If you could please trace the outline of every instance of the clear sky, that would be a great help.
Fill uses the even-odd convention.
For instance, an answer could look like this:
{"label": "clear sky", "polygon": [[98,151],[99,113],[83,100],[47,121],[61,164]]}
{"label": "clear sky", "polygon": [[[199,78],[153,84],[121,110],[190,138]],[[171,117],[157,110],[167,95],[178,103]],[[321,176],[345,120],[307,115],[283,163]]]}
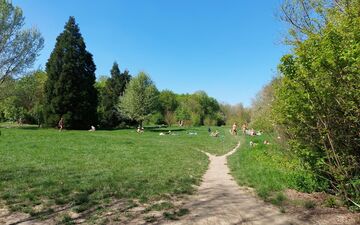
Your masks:
{"label": "clear sky", "polygon": [[219,101],[232,104],[241,103],[248,107],[258,91],[276,75],[276,67],[281,56],[287,52],[287,48],[280,43],[285,30],[284,25],[275,16],[280,4],[279,0],[247,1],[241,0],[91,0],[12,0],[13,4],[23,8],[27,27],[35,26],[39,29],[45,39],[45,46],[34,67],[44,67],[55,44],[56,38],[63,30],[65,24],[70,16],[74,16],[86,43],[88,51],[92,53],[97,68],[96,75],[109,75],[113,62],[117,61],[121,70],[128,69],[133,76],[142,71],[147,72],[160,90],[168,89],[178,93],[192,93],[198,90],[203,90]]}

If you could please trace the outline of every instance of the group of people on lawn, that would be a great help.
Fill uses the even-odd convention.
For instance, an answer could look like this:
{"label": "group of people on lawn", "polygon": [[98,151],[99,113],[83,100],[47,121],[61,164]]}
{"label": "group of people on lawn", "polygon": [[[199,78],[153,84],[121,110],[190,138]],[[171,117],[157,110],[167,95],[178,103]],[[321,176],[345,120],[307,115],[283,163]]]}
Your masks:
{"label": "group of people on lawn", "polygon": [[[246,123],[244,123],[241,128],[242,129],[242,133],[245,134],[252,136],[259,135],[263,134],[262,133],[261,131],[257,131],[257,132],[253,129],[248,129]],[[64,119],[65,118],[61,117],[58,123],[58,124],[59,131],[62,131],[64,129],[65,125]],[[233,123],[232,128],[231,126],[230,133],[233,135],[237,135],[238,133],[237,128],[237,124],[235,123]],[[208,133],[209,131],[210,136],[214,137],[218,137],[220,133],[219,132],[218,130],[215,130],[215,132],[212,132],[210,128],[208,128]],[[144,128],[142,126],[138,126],[136,131],[138,132],[136,133],[142,133],[144,132]],[[94,131],[96,130],[95,126],[91,126],[89,131]],[[181,123],[181,127],[183,124],[184,123]]]}
{"label": "group of people on lawn", "polygon": [[[241,128],[242,129],[242,133],[245,134],[252,136],[258,135],[258,136],[262,134],[262,131],[256,131],[253,129],[248,129],[246,123],[244,123]],[[238,130],[236,122],[235,124],[234,122],[230,130],[229,131],[232,135],[236,136],[238,134]],[[210,132],[210,136],[214,137],[218,137],[219,135],[219,133],[217,129],[215,132],[211,132],[211,130],[209,127],[208,129],[209,134]]]}
{"label": "group of people on lawn", "polygon": [[[244,123],[241,128],[243,134],[246,134],[252,136],[258,135],[258,136],[262,134],[262,130],[256,131],[253,129],[252,128],[248,129],[248,125],[245,123]],[[234,122],[230,131],[231,134],[233,135],[237,135],[238,133],[237,128],[237,124],[235,123]]]}

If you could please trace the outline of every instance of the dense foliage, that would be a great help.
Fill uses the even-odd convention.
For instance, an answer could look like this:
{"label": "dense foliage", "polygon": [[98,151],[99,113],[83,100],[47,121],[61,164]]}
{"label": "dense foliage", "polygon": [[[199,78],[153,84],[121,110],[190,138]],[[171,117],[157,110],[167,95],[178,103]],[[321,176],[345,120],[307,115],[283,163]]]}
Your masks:
{"label": "dense foliage", "polygon": [[95,88],[95,70],[96,68],[91,55],[86,49],[85,43],[74,18],[70,17],[63,32],[57,37],[57,41],[54,49],[46,65],[46,70],[48,77],[45,88],[46,101],[45,114],[45,121],[48,126],[54,127],[62,116],[65,121],[65,127],[75,129],[87,129],[92,125],[97,124],[97,92]]}
{"label": "dense foliage", "polygon": [[355,0],[340,1],[335,4],[317,6],[322,7],[321,15],[327,20],[314,30],[303,30],[306,38],[293,43],[293,53],[283,57],[279,68],[281,73],[280,82],[276,85],[274,111],[277,123],[285,128],[285,133],[288,137],[292,148],[317,175],[329,181],[333,188],[346,199],[356,204],[360,202],[360,100],[360,2]]}
{"label": "dense foliage", "polygon": [[278,81],[278,79],[274,79],[268,84],[263,87],[261,91],[257,94],[255,99],[253,100],[251,108],[251,122],[249,126],[256,129],[260,129],[267,132],[273,132],[274,130],[274,119],[271,112],[272,112],[272,107],[274,99],[274,86]]}
{"label": "dense foliage", "polygon": [[179,106],[175,111],[175,115],[178,121],[185,121],[186,124],[196,126],[204,125],[209,126],[218,125],[222,125],[224,120],[223,115],[221,112],[219,103],[214,98],[210,97],[203,91],[199,91],[192,94],[187,94],[178,96]]}
{"label": "dense foliage", "polygon": [[137,76],[130,80],[129,84],[127,86],[123,95],[120,99],[119,106],[120,109],[129,119],[137,121],[141,125],[144,120],[148,118],[151,114],[155,112],[158,107],[158,97],[159,93],[156,87],[153,82],[147,74],[141,72]]}
{"label": "dense foliage", "polygon": [[160,109],[161,117],[164,122],[168,125],[171,126],[171,125],[176,123],[175,111],[179,105],[179,102],[176,94],[169,90],[162,90],[159,95]]}
{"label": "dense foliage", "polygon": [[35,123],[39,125],[43,124],[43,118],[44,90],[44,85],[46,81],[47,77],[46,73],[39,70],[30,73],[18,80],[14,80],[9,78],[0,86],[0,120],[13,121],[17,121],[20,123]]}
{"label": "dense foliage", "polygon": [[232,125],[233,123],[244,124],[248,124],[251,120],[251,109],[245,107],[240,103],[235,105],[225,104],[221,104],[220,106],[221,112],[223,116],[224,122],[227,125]]}
{"label": "dense foliage", "polygon": [[99,118],[99,123],[100,127],[105,128],[116,128],[124,119],[119,110],[117,106],[119,99],[123,94],[125,90],[127,84],[130,81],[131,77],[128,71],[126,70],[122,73],[121,73],[118,65],[115,61],[110,72],[112,77],[106,79],[105,84],[101,89],[99,95],[99,104],[98,108]]}

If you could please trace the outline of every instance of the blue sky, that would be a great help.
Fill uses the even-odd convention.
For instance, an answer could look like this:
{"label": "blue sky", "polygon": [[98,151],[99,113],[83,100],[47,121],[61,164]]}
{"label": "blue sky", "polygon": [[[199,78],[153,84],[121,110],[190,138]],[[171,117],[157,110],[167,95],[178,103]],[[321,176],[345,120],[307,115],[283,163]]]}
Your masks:
{"label": "blue sky", "polygon": [[246,106],[250,105],[257,92],[276,75],[276,67],[281,56],[289,50],[279,42],[285,30],[284,25],[275,17],[280,3],[279,0],[254,1],[234,0],[142,0],[109,0],[105,1],[95,0],[59,0],[55,1],[41,0],[13,0],[13,4],[23,8],[27,27],[35,26],[40,30],[45,39],[45,46],[34,67],[44,67],[55,44],[56,38],[62,31],[69,16],[74,16],[87,45],[87,50],[92,53],[97,67],[96,76],[108,75],[114,61],[118,62],[121,70],[128,69],[133,76],[141,71],[146,71],[160,90],[168,89],[178,93],[192,93],[198,90],[203,90],[220,102],[224,102],[232,104],[242,103]]}

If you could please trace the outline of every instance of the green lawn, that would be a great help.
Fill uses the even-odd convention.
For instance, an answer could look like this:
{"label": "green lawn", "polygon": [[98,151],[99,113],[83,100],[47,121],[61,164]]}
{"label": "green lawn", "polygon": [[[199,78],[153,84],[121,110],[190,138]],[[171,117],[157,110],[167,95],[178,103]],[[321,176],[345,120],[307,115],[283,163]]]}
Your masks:
{"label": "green lawn", "polygon": [[29,126],[22,128],[0,128],[0,198],[14,211],[22,211],[35,215],[34,206],[39,205],[46,205],[45,209],[49,209],[56,205],[69,205],[79,212],[114,199],[137,199],[144,201],[160,199],[166,196],[193,192],[192,184],[198,184],[208,165],[207,157],[198,150],[206,151],[215,154],[224,154],[236,145],[238,139],[229,135],[228,128],[218,128],[221,134],[219,138],[209,137],[206,127],[185,129],[172,128],[172,135],[159,136],[159,132],[167,131],[169,129],[146,129],[144,134],[139,134],[132,130],[100,131],[93,132],[83,131],[69,131],[59,132],[53,129],[38,129],[34,127]]}

